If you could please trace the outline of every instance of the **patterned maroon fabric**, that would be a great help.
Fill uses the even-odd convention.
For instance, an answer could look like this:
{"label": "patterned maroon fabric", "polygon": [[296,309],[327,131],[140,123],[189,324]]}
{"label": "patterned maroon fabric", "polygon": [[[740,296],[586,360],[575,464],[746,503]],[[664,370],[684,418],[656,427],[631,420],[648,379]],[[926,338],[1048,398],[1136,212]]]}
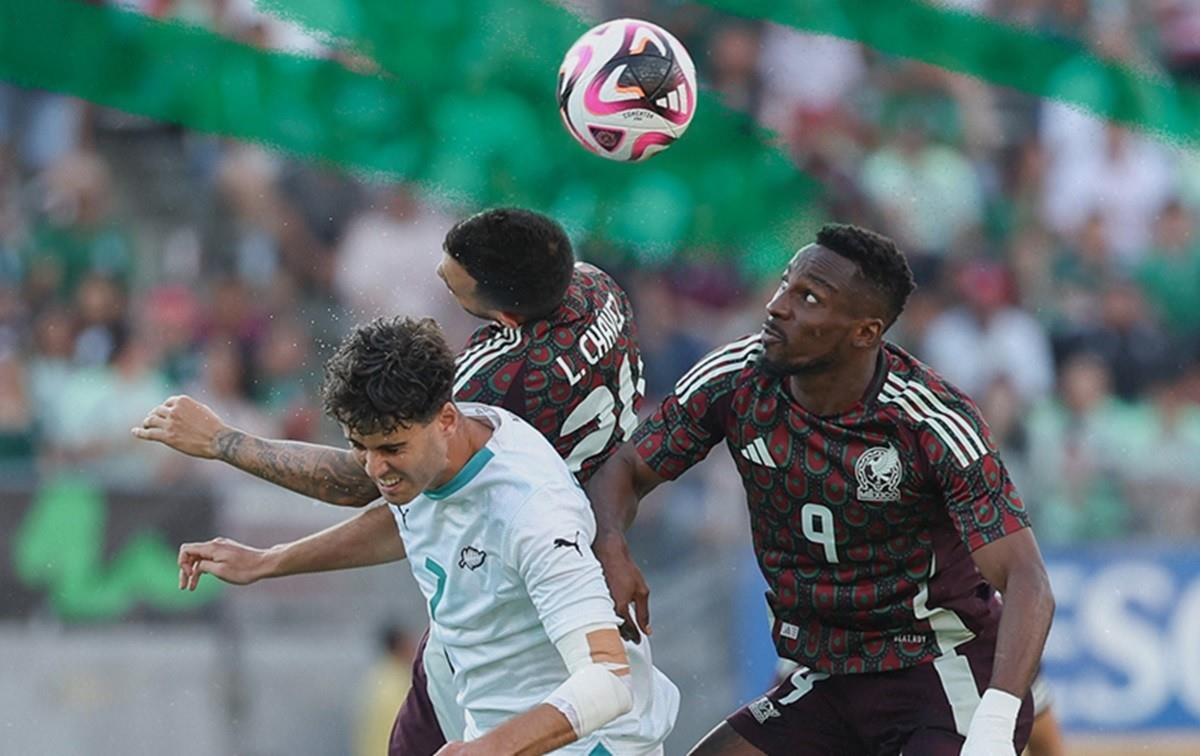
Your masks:
{"label": "patterned maroon fabric", "polygon": [[631,435],[644,391],[643,371],[631,306],[623,290],[606,273],[591,265],[578,264],[563,304],[551,317],[510,330],[494,323],[477,330],[458,359],[455,399],[503,406],[531,423],[549,439],[582,483]]}
{"label": "patterned maroon fabric", "polygon": [[[982,694],[990,682],[994,660],[995,641],[994,634],[975,639],[956,650],[957,659],[946,659],[959,670],[969,668],[969,675],[944,677],[930,664],[890,672],[840,676],[797,670],[765,695],[738,710],[726,720],[740,736],[769,756],[894,756],[900,754],[927,756],[959,756],[964,740],[953,704]],[[1013,741],[1016,754],[1024,751],[1034,719],[1032,694],[1027,694],[1019,711]],[[960,686],[973,686],[969,692]]]}
{"label": "patterned maroon fabric", "polygon": [[784,380],[759,368],[760,342],[754,335],[710,353],[680,380],[675,391],[633,436],[641,457],[659,475],[672,480],[706,456],[712,447],[724,440],[742,478],[750,513],[756,557],[771,590],[767,598],[774,616],[773,634],[779,654],[816,670],[836,674],[874,672],[906,668],[932,660],[996,623],[999,603],[975,567],[969,552],[1028,525],[1025,509],[992,443],[989,430],[972,401],[902,349],[886,344],[874,383],[865,399],[840,416],[820,418],[793,401]]}

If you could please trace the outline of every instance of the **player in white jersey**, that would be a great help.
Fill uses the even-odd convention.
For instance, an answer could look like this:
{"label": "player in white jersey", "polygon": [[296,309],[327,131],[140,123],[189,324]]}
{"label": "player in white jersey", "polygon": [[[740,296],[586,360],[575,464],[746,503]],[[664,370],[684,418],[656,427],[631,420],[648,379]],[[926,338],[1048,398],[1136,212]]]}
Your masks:
{"label": "player in white jersey", "polygon": [[292,543],[261,551],[224,539],[180,547],[181,587],[194,589],[203,572],[240,585],[268,577],[379,564],[407,557],[428,605],[432,633],[442,645],[452,670],[457,704],[467,713],[466,742],[450,742],[439,755],[542,753],[557,749],[570,754],[659,754],[677,714],[679,694],[674,685],[651,664],[648,644],[624,645],[601,569],[589,547],[596,527],[587,499],[562,459],[539,432],[505,409],[450,400],[455,360],[432,320],[378,320],[355,330],[328,362],[323,393],[327,412],[340,422],[357,457],[388,502],[337,526]]}

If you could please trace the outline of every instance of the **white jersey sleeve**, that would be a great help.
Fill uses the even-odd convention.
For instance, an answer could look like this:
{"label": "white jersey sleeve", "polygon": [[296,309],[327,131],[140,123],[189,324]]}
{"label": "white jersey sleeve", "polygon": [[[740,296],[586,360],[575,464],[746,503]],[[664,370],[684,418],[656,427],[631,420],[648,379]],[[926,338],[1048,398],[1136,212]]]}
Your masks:
{"label": "white jersey sleeve", "polygon": [[556,644],[566,634],[585,626],[600,624],[619,625],[601,566],[590,549],[595,533],[595,521],[585,495],[577,487],[552,484],[538,489],[518,510],[511,523],[504,556],[507,564],[519,574],[549,639]]}

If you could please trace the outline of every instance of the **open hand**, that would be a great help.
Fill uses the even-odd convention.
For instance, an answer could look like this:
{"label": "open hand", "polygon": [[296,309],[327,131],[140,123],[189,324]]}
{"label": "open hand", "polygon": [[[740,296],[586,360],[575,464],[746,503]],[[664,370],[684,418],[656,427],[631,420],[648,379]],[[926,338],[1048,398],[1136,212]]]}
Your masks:
{"label": "open hand", "polygon": [[[616,614],[623,620],[620,630],[623,639],[636,643],[640,641],[639,626],[648,636],[652,634],[649,618],[649,588],[640,570],[634,562],[628,550],[628,546],[623,536],[613,536],[597,539],[592,548],[602,566],[609,590],[614,600]],[[635,612],[629,611],[632,603]]]}
{"label": "open hand", "polygon": [[179,585],[181,590],[194,591],[202,574],[211,574],[225,582],[240,585],[252,583],[267,575],[267,551],[250,547],[227,538],[217,538],[203,543],[187,543],[180,547],[178,562],[180,568]]}

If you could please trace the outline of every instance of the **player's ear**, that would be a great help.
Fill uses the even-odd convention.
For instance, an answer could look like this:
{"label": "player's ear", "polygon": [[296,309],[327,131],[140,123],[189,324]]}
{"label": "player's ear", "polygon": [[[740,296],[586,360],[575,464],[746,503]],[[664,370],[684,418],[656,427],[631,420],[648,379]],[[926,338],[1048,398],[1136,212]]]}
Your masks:
{"label": "player's ear", "polygon": [[455,405],[452,401],[448,401],[443,405],[435,419],[438,427],[441,431],[448,434],[453,432],[457,427],[460,416]]}
{"label": "player's ear", "polygon": [[497,311],[495,318],[497,322],[506,327],[514,329],[519,328],[522,322],[520,318],[514,314],[502,311]]}
{"label": "player's ear", "polygon": [[852,335],[852,342],[855,347],[864,349],[873,347],[878,344],[881,339],[885,329],[883,321],[878,318],[865,318],[858,323]]}

